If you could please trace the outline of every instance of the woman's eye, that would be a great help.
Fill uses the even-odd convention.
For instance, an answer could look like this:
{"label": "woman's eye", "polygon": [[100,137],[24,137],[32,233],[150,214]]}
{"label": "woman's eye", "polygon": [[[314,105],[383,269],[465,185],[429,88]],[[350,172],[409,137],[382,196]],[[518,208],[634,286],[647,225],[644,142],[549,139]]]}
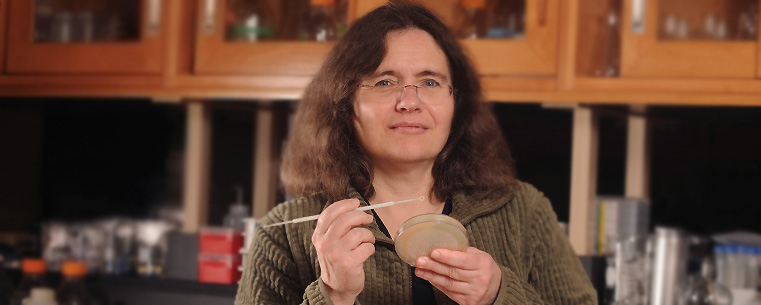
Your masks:
{"label": "woman's eye", "polygon": [[439,83],[437,81],[433,80],[425,80],[423,83],[424,86],[427,87],[435,87],[439,86]]}
{"label": "woman's eye", "polygon": [[375,86],[382,87],[392,86],[394,84],[391,81],[387,80],[381,80],[376,83]]}

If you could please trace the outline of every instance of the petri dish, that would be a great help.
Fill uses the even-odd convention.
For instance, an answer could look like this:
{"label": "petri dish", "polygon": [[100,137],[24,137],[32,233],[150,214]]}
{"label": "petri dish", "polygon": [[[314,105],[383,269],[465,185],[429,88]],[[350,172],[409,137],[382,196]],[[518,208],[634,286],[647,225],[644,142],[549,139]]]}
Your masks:
{"label": "petri dish", "polygon": [[423,214],[411,218],[403,223],[398,230],[395,240],[395,250],[400,258],[411,266],[415,266],[415,260],[421,256],[429,256],[434,249],[444,249],[460,251],[464,251],[468,248],[469,244],[467,236],[467,231],[461,223],[453,218],[442,214]]}

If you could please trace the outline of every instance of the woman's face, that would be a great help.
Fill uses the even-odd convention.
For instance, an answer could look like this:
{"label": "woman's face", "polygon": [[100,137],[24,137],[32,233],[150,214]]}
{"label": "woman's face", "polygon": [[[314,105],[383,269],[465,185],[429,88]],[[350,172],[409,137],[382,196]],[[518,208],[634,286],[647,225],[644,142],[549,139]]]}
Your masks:
{"label": "woman's face", "polygon": [[[365,86],[359,88],[354,104],[355,115],[354,126],[359,140],[374,165],[388,162],[412,164],[422,162],[432,162],[443,148],[448,138],[454,111],[454,99],[451,93],[451,78],[447,61],[444,53],[429,33],[419,29],[403,30],[387,34],[387,51],[383,60],[375,73],[361,82]],[[418,89],[410,85],[418,85]]]}

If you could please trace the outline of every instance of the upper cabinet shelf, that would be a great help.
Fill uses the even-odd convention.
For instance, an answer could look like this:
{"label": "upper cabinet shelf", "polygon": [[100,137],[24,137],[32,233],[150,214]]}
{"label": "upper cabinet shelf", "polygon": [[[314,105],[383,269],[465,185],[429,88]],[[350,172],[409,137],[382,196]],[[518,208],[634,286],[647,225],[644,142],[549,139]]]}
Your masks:
{"label": "upper cabinet shelf", "polygon": [[8,9],[7,48],[6,70],[10,74],[91,74],[160,74],[164,66],[163,51],[167,25],[165,15],[164,0],[10,0]]}

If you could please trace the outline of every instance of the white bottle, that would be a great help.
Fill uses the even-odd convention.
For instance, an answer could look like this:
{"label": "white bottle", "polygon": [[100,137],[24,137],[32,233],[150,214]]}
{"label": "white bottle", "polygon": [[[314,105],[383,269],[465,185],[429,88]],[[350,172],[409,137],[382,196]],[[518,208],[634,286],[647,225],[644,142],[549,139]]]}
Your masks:
{"label": "white bottle", "polygon": [[22,305],[58,305],[55,299],[55,291],[51,288],[41,288],[32,288],[30,292],[30,296],[24,299]]}
{"label": "white bottle", "polygon": [[743,268],[744,272],[744,284],[743,288],[749,289],[754,287],[755,289],[757,281],[756,277],[757,263],[755,259],[755,248],[753,247],[747,246],[743,248],[743,260],[745,268]]}
{"label": "white bottle", "polygon": [[336,15],[335,0],[310,0],[310,11],[308,27],[306,30],[307,40],[322,42],[334,40],[337,38],[338,23],[336,19]]}
{"label": "white bottle", "polygon": [[743,256],[740,246],[736,245],[727,246],[729,250],[727,254],[727,264],[728,274],[727,285],[730,289],[743,288],[745,284],[745,267],[742,260]]}
{"label": "white bottle", "polygon": [[716,268],[716,282],[723,285],[728,286],[728,279],[727,256],[727,252],[728,248],[724,245],[716,245],[714,248],[714,253]]}
{"label": "white bottle", "polygon": [[761,285],[761,247],[753,247],[753,254],[751,259],[754,261],[755,268],[749,272],[753,273],[752,274],[752,278],[755,279],[750,288],[754,289],[758,289]]}
{"label": "white bottle", "polygon": [[245,223],[244,219],[251,217],[248,206],[243,203],[243,191],[241,187],[237,185],[236,190],[237,196],[236,202],[231,205],[228,214],[224,218],[223,222],[225,227],[233,228],[237,231],[243,231],[245,228]]}

